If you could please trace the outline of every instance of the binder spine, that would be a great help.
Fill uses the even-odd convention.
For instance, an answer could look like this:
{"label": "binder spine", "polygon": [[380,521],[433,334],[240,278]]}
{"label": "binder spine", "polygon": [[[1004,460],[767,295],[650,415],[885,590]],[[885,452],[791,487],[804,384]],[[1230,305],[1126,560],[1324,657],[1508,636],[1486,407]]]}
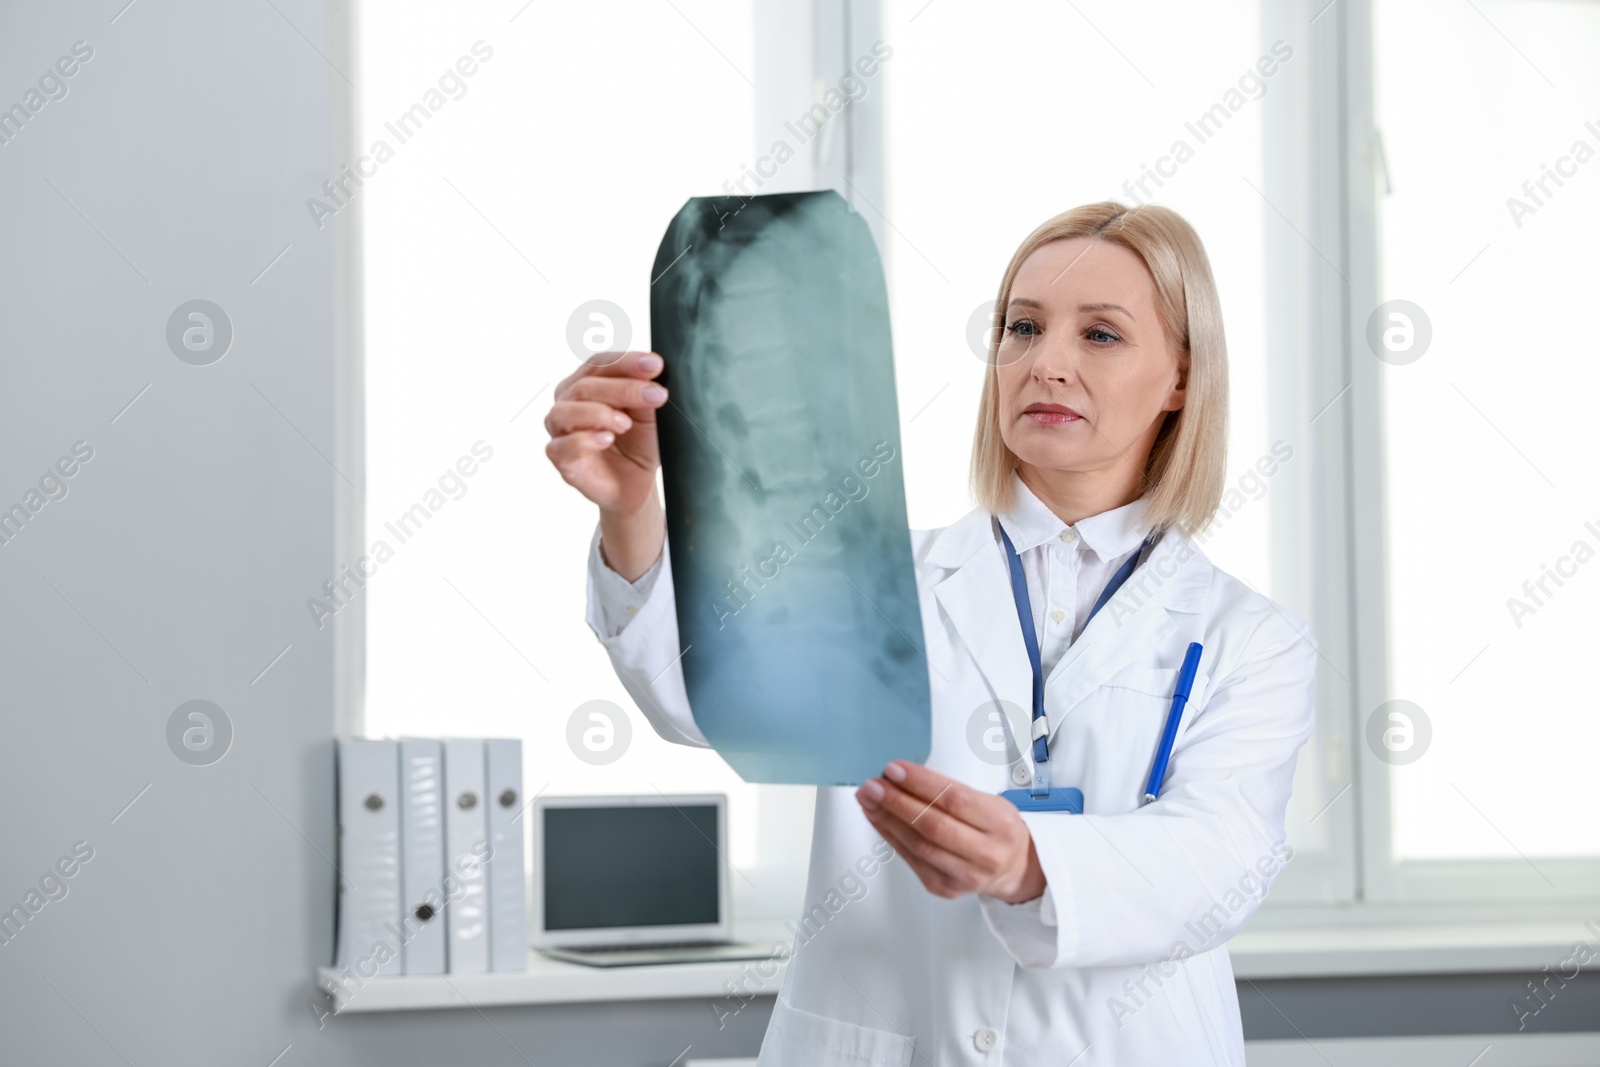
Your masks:
{"label": "binder spine", "polygon": [[513,739],[494,739],[485,741],[490,856],[488,868],[490,916],[490,969],[496,972],[524,970],[527,962],[526,887],[524,860],[524,835],[526,820],[523,816],[521,741]]}
{"label": "binder spine", "polygon": [[402,876],[405,935],[404,972],[408,975],[435,975],[445,973],[446,964],[442,745],[437,740],[407,739],[400,741]]}
{"label": "binder spine", "polygon": [[450,739],[443,741],[445,780],[446,899],[447,969],[452,974],[488,972],[489,966],[489,925],[487,882],[488,850],[485,793],[485,758],[483,741]]}
{"label": "binder spine", "polygon": [[402,975],[404,939],[401,935],[401,865],[399,831],[400,805],[397,743],[393,741],[339,739],[337,748],[340,876],[337,965],[363,978]]}

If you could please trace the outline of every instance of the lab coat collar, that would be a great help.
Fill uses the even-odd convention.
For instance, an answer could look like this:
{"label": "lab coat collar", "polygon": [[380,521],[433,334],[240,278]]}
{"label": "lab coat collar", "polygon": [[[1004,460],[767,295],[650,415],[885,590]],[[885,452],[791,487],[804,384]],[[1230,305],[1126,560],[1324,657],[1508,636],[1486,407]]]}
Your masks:
{"label": "lab coat collar", "polygon": [[[1017,753],[1029,751],[1032,677],[995,517],[980,506],[939,532],[924,556],[928,563],[950,571],[934,585],[934,593],[978,667],[1004,715]],[[1176,527],[1168,527],[1151,550],[1144,563],[1068,649],[1046,682],[1046,707],[1052,736],[1073,709],[1107,680],[1156,645],[1177,625],[1176,615],[1201,611],[1215,570],[1196,543]]]}
{"label": "lab coat collar", "polygon": [[[1147,498],[1142,496],[1131,503],[1082,519],[1071,527],[1082,540],[1082,544],[1104,562],[1127,555],[1143,541],[1149,530],[1144,518],[1147,508]],[[1042,501],[1013,469],[1011,477],[1013,493],[1011,506],[1000,511],[997,517],[1019,554],[1045,543],[1056,541],[1069,526]]]}

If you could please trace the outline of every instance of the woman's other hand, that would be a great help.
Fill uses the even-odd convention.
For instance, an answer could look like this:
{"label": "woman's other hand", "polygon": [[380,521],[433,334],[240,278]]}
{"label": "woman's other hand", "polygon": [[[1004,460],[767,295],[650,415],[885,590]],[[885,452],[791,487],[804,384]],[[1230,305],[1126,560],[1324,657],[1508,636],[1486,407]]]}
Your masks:
{"label": "woman's other hand", "polygon": [[909,864],[929,891],[948,900],[978,892],[1015,905],[1042,896],[1047,884],[1027,826],[1016,807],[1003,797],[979,791],[915,763],[892,761],[881,776],[859,786],[856,796],[869,822]]}

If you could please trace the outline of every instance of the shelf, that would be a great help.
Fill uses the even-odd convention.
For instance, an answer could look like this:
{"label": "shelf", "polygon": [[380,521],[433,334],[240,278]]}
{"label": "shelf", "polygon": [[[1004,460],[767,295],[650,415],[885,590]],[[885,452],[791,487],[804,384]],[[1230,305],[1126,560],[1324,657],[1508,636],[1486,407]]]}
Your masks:
{"label": "shelf", "polygon": [[[342,972],[333,966],[317,968],[317,987],[334,998],[336,1014],[409,1010],[587,1002],[730,997],[730,989],[738,989],[744,998],[777,993],[787,961],[779,958],[603,968],[556,960],[530,949],[527,969],[519,972],[392,977],[367,980],[345,978],[346,994],[337,994]],[[758,945],[789,944],[791,940],[780,925],[740,927],[738,937]]]}
{"label": "shelf", "polygon": [[[1234,970],[1239,980],[1525,971],[1532,974],[1567,957],[1576,941],[1597,938],[1577,922],[1249,928],[1228,942]],[[531,951],[526,971],[489,974],[397,977],[348,982],[348,997],[335,997],[338,1013],[594,1002],[728,997],[736,987],[744,998],[777,993],[786,961],[775,959],[603,968],[558,961]],[[766,946],[784,937],[781,923],[740,929],[740,938]],[[322,967],[317,970],[318,987],[333,996],[341,973],[334,967]]]}

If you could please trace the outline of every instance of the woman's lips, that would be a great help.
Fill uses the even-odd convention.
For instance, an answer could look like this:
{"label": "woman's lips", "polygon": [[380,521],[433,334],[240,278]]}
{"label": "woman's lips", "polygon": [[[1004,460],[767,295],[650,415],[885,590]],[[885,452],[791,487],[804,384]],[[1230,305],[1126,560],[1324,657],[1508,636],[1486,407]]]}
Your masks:
{"label": "woman's lips", "polygon": [[1053,404],[1032,404],[1022,413],[1039,425],[1063,425],[1082,420],[1082,416],[1071,408]]}

